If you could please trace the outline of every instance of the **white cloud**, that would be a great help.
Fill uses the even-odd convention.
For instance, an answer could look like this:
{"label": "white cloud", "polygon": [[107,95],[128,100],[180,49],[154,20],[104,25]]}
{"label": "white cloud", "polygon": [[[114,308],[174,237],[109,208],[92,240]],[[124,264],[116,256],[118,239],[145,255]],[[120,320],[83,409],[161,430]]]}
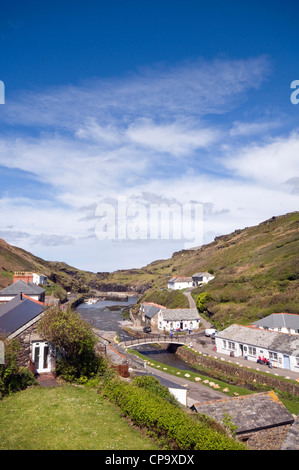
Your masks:
{"label": "white cloud", "polygon": [[[64,260],[83,269],[98,271],[137,266],[132,249],[124,242],[104,243],[95,238],[96,208],[102,201],[115,201],[119,195],[127,196],[129,202],[148,204],[197,201],[204,205],[204,228],[207,238],[260,222],[266,218],[296,209],[298,193],[293,189],[297,183],[299,142],[297,134],[266,140],[263,134],[277,128],[279,121],[244,122],[234,117],[231,125],[229,112],[246,100],[246,94],[261,85],[269,70],[269,61],[262,57],[257,59],[189,63],[176,67],[149,69],[121,80],[93,80],[77,86],[62,87],[37,93],[24,93],[13,102],[6,105],[2,118],[7,125],[18,125],[18,136],[14,137],[14,128],[0,139],[0,165],[12,169],[25,170],[37,182],[48,184],[43,200],[5,197],[0,200],[2,232],[21,241],[23,247],[45,258]],[[164,254],[169,257],[174,247],[172,243],[146,241],[138,244],[139,265],[143,265]],[[225,114],[228,115],[226,126],[218,126],[211,118],[212,114]],[[256,138],[261,136],[263,140],[241,146],[243,136]]]}
{"label": "white cloud", "polygon": [[155,151],[169,154],[172,156],[181,156],[190,154],[196,149],[209,147],[210,144],[216,141],[219,133],[214,129],[203,128],[198,125],[195,128],[191,123],[179,122],[168,124],[158,125],[147,119],[132,124],[127,131],[127,135],[132,142],[139,144],[143,147],[147,147]]}
{"label": "white cloud", "polygon": [[228,157],[225,161],[225,166],[229,169],[233,171],[235,175],[248,179],[252,179],[263,185],[263,187],[275,187],[283,185],[290,179],[299,175],[299,134],[295,132],[287,137],[276,138],[265,144],[255,145],[246,147],[238,151],[235,151],[235,155]]}

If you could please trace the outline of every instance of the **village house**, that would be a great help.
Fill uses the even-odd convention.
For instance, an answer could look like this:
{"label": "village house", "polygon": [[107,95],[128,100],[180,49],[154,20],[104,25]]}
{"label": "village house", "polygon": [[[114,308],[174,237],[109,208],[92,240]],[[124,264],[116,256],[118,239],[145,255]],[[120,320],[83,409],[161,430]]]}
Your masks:
{"label": "village house", "polygon": [[157,320],[158,330],[167,332],[174,331],[193,331],[199,329],[200,319],[198,312],[196,308],[178,308],[176,309],[162,309],[156,314]]}
{"label": "village house", "polygon": [[31,282],[30,281],[26,282],[22,280],[18,280],[7,287],[0,290],[0,305],[4,303],[8,302],[14,298],[14,297],[18,296],[22,293],[37,301],[44,302],[45,300],[45,290],[41,287]]}
{"label": "village house", "polygon": [[180,277],[176,276],[169,280],[167,285],[168,289],[175,290],[180,290],[182,289],[198,287],[204,284],[206,284],[213,279],[214,279],[215,276],[207,272],[201,272],[195,274],[190,277],[183,277],[185,276]]}
{"label": "village house", "polygon": [[253,326],[256,326],[262,329],[281,332],[284,333],[295,334],[299,335],[299,315],[295,314],[283,313],[276,313],[267,316],[260,320],[252,323]]}
{"label": "village house", "polygon": [[141,323],[142,326],[147,327],[158,327],[157,322],[157,318],[153,318],[161,309],[165,309],[166,307],[160,305],[155,303],[149,302],[142,302],[140,306],[139,312]]}
{"label": "village house", "polygon": [[187,288],[192,288],[193,286],[193,282],[191,277],[173,277],[173,278],[169,280],[167,285],[168,289],[175,290],[179,290]]}
{"label": "village house", "polygon": [[[248,449],[253,450],[280,450],[283,446],[291,431],[295,419],[280,401],[274,392],[266,392],[234,397],[227,397],[208,402],[195,403],[191,408],[192,410],[206,415],[214,419],[222,425],[231,420],[231,424],[235,427],[236,437],[240,440],[247,444]],[[288,448],[296,448],[293,438],[292,443]]]}
{"label": "village house", "polygon": [[207,272],[202,272],[192,275],[193,288],[194,287],[198,287],[203,284],[207,284],[210,280],[214,279],[215,276]]}
{"label": "village house", "polygon": [[266,330],[256,327],[233,324],[215,336],[215,345],[217,352],[226,355],[237,357],[242,357],[251,361],[257,362],[259,357],[264,358],[270,361],[272,366],[289,370],[299,373],[299,339],[298,335],[288,334],[276,331]]}
{"label": "village house", "polygon": [[179,331],[193,331],[199,328],[200,318],[196,308],[185,308],[169,309],[158,304],[145,302],[140,305],[139,314],[140,321],[142,326],[149,326],[152,328],[162,332]]}
{"label": "village house", "polygon": [[14,283],[20,280],[21,280],[27,283],[30,282],[36,285],[46,285],[47,283],[47,277],[46,275],[40,273],[18,271],[14,273],[13,280]]}
{"label": "village house", "polygon": [[42,317],[47,307],[44,303],[35,300],[21,292],[7,303],[0,306],[0,334],[7,339],[17,339],[21,347],[21,351],[18,360],[19,366],[28,367],[33,373],[38,374],[53,372],[56,367],[56,351],[54,345],[44,340],[37,331],[37,326],[38,322]]}

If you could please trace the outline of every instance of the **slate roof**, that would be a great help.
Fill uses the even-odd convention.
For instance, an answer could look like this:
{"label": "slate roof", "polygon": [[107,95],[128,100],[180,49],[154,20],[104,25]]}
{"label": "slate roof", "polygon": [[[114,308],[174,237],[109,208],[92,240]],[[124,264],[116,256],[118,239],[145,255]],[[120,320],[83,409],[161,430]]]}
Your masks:
{"label": "slate roof", "polygon": [[29,282],[28,283],[21,280],[20,280],[1,290],[0,291],[0,296],[13,296],[17,295],[21,292],[27,295],[39,295],[45,292],[45,290],[39,286]]}
{"label": "slate roof", "polygon": [[298,415],[294,422],[285,439],[280,449],[281,450],[299,450],[299,415]]}
{"label": "slate roof", "polygon": [[224,339],[244,344],[258,347],[280,353],[299,357],[299,336],[275,331],[261,329],[256,327],[233,324],[217,334],[216,340],[220,339]]}
{"label": "slate roof", "polygon": [[144,311],[145,316],[149,318],[152,318],[156,313],[160,311],[161,308],[165,309],[166,308],[162,306],[157,304],[151,303],[142,303],[141,305]]}
{"label": "slate roof", "polygon": [[200,318],[198,312],[196,308],[189,308],[183,309],[177,308],[179,309],[164,309],[161,311],[163,315],[163,320],[170,321],[195,320],[199,320]]}
{"label": "slate roof", "polygon": [[192,278],[197,277],[201,277],[205,276],[208,277],[212,277],[214,276],[210,273],[206,272],[198,272],[200,273],[196,273],[192,275]]}
{"label": "slate roof", "polygon": [[268,316],[258,321],[252,323],[252,325],[254,325],[271,328],[279,328],[284,327],[290,329],[299,330],[299,315],[297,314],[280,313],[276,313],[274,314],[268,315]]}
{"label": "slate roof", "polygon": [[274,392],[268,392],[236,397],[228,397],[224,399],[216,400],[211,402],[195,403],[194,407],[198,413],[203,413],[213,418],[218,422],[222,423],[225,418],[229,416],[236,427],[237,425],[236,433],[237,435],[269,428],[294,423],[294,418],[292,415],[279,400]]}
{"label": "slate roof", "polygon": [[30,322],[42,313],[47,307],[41,303],[25,297],[23,295],[22,300],[19,295],[4,305],[0,306],[0,333],[6,336],[8,336],[12,334]]}
{"label": "slate roof", "polygon": [[167,282],[169,283],[182,282],[192,282],[192,278],[190,277],[175,277],[171,279]]}

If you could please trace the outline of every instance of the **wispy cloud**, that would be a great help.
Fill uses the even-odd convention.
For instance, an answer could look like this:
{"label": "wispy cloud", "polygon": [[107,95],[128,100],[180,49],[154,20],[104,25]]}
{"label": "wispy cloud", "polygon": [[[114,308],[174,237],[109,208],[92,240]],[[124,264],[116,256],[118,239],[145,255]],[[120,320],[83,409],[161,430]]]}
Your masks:
{"label": "wispy cloud", "polygon": [[[285,208],[295,207],[296,184],[299,141],[297,133],[272,137],[270,132],[279,130],[280,121],[267,116],[249,120],[231,113],[248,99],[248,94],[260,88],[271,71],[271,64],[266,56],[244,60],[223,60],[187,62],[177,65],[143,69],[122,79],[91,80],[84,83],[33,92],[23,92],[7,104],[1,118],[7,132],[0,137],[0,166],[26,171],[26,178],[39,182],[45,190],[43,199],[8,197],[4,190],[0,194],[0,206],[3,219],[15,227],[9,234],[29,244],[33,242],[36,248],[72,246],[93,237],[96,218],[96,207],[103,201],[115,201],[120,194],[126,196],[129,202],[161,203],[198,201],[203,204],[206,226],[205,231],[210,235],[232,230],[237,226],[248,225],[268,216],[269,211],[284,212]],[[213,116],[227,117],[226,121],[213,120]],[[1,232],[9,235],[5,222]],[[261,206],[260,201],[266,198],[268,203]]]}

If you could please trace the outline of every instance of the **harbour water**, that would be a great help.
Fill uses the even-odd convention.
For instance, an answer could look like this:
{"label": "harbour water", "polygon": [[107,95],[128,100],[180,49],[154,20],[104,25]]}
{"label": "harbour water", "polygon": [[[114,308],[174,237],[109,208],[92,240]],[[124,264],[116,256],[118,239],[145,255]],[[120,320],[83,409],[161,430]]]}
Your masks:
{"label": "harbour water", "polygon": [[84,320],[88,322],[94,328],[104,331],[115,331],[121,340],[132,339],[121,327],[125,320],[122,315],[123,310],[137,303],[138,297],[129,297],[126,301],[101,300],[94,304],[80,304],[76,310]]}

